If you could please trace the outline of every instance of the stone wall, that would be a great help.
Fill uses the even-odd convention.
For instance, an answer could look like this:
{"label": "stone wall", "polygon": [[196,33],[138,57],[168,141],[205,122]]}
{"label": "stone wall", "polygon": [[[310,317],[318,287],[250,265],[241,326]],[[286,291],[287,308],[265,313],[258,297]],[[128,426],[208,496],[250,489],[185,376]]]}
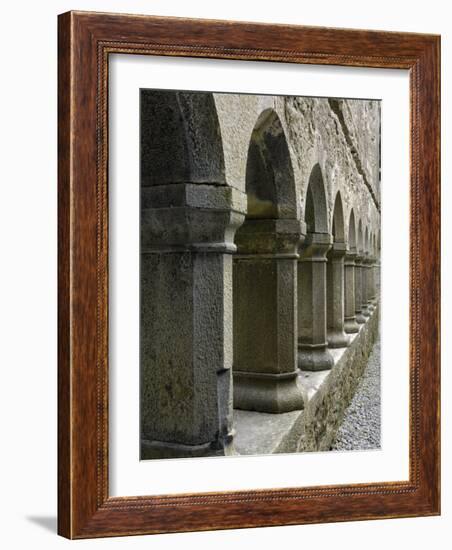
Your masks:
{"label": "stone wall", "polygon": [[[356,349],[368,351],[368,334],[373,334],[378,291],[380,224],[379,137],[379,102],[338,99],[141,90],[141,410],[142,458],[234,454],[234,430],[242,410],[282,421],[286,414],[305,417],[303,433],[298,433],[297,449],[326,447],[343,406],[350,395],[363,364]],[[315,405],[300,388],[301,374],[308,372],[310,377],[330,380],[325,396]],[[344,354],[354,360],[337,361]]]}
{"label": "stone wall", "polygon": [[[349,219],[350,209],[354,208],[356,218],[375,232],[379,231],[380,220],[379,143],[380,102],[367,100],[334,100],[338,107],[332,108],[333,99],[318,98],[223,94],[213,94],[215,101],[224,149],[226,180],[228,184],[246,192],[246,169],[249,141],[254,127],[265,118],[266,113],[276,112],[284,130],[289,148],[300,205],[300,216],[303,220],[307,187],[311,171],[316,164],[320,165],[326,186],[329,217],[331,221],[336,193],[340,191],[344,202],[345,218]],[[369,192],[369,186],[376,198],[375,202]]]}

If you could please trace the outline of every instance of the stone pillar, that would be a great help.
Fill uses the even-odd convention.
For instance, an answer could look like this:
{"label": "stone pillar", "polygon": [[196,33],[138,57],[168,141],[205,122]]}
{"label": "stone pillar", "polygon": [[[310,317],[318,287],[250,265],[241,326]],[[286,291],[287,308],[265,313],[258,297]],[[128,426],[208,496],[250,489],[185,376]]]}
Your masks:
{"label": "stone pillar", "polygon": [[375,266],[376,262],[376,258],[375,256],[371,256],[370,261],[370,268],[369,266],[371,285],[371,302],[374,308],[374,310],[378,300],[377,299],[376,277]]}
{"label": "stone pillar", "polygon": [[380,264],[379,259],[380,258],[376,257],[373,269],[374,269],[374,273],[375,293],[375,299],[376,303],[378,303],[380,298]]}
{"label": "stone pillar", "polygon": [[367,275],[366,254],[362,253],[359,263],[359,267],[361,280],[361,311],[366,321],[370,317],[370,312],[368,308],[368,292]]}
{"label": "stone pillar", "polygon": [[346,333],[351,334],[359,332],[359,326],[356,320],[355,301],[356,290],[355,289],[355,262],[356,254],[352,252],[347,252],[344,261],[344,284],[345,304],[344,327]]}
{"label": "stone pillar", "polygon": [[334,243],[327,255],[327,339],[329,348],[336,348],[347,347],[349,343],[349,337],[345,334],[344,327],[344,258],[346,251],[346,247],[345,243]]}
{"label": "stone pillar", "polygon": [[327,347],[326,273],[326,255],[332,244],[332,237],[327,233],[309,233],[304,244],[300,249],[300,258],[298,262],[298,367],[303,370],[309,370],[314,371],[331,369],[334,363],[333,358]]}
{"label": "stone pillar", "polygon": [[234,361],[234,408],[273,413],[281,413],[303,408],[303,398],[297,386],[297,272],[298,246],[305,230],[297,219],[257,219],[246,221],[236,234],[237,254],[233,261]]}
{"label": "stone pillar", "polygon": [[361,257],[357,254],[354,261],[355,267],[354,269],[355,273],[355,319],[358,324],[362,324],[366,322],[366,318],[363,314],[362,309],[362,285],[361,262]]}
{"label": "stone pillar", "polygon": [[172,184],[143,189],[141,211],[141,328],[140,343],[141,365],[141,458],[224,455],[232,452],[232,254],[236,249],[233,242],[235,231],[243,221],[246,210],[246,195],[230,187],[198,184]]}
{"label": "stone pillar", "polygon": [[373,301],[374,292],[373,289],[373,271],[372,267],[373,261],[369,253],[367,253],[364,260],[363,264],[364,272],[366,280],[367,300],[367,309],[369,314],[373,312],[375,308]]}

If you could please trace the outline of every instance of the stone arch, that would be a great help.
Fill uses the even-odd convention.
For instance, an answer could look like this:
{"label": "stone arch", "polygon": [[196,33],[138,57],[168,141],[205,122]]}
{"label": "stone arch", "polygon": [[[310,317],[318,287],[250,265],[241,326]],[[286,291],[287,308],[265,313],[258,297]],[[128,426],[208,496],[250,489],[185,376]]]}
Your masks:
{"label": "stone arch", "polygon": [[[143,406],[141,410],[141,457],[167,458],[173,452],[186,457],[213,448],[221,455],[230,451],[232,438],[232,352],[230,342],[232,330],[232,299],[231,254],[235,230],[244,218],[245,202],[239,191],[226,187],[223,145],[214,98],[211,93],[142,90],[140,96],[141,148],[140,261],[140,390]],[[215,335],[199,354],[199,343],[204,341],[215,326]],[[185,336],[174,346],[174,326]]]}
{"label": "stone arch", "polygon": [[233,262],[233,342],[234,406],[239,409],[276,413],[286,412],[303,408],[303,398],[297,387],[296,322],[296,290],[297,251],[301,236],[301,224],[297,214],[296,186],[287,141],[278,115],[271,109],[265,109],[258,118],[250,139],[246,173],[246,187],[248,207],[245,221],[236,234],[237,253]]}
{"label": "stone arch", "polygon": [[353,208],[352,207],[350,214],[348,228],[348,245],[351,252],[356,252],[357,246],[357,239],[356,232],[355,217]]}
{"label": "stone arch", "polygon": [[328,231],[328,211],[324,180],[320,166],[317,162],[313,167],[310,175],[306,194],[304,215],[306,224],[307,234],[306,240],[299,250],[300,254],[300,260],[298,265],[298,367],[303,370],[326,370],[331,368],[334,362],[331,354],[328,349],[327,330],[327,320],[326,255],[332,245],[332,238]]}
{"label": "stone arch", "polygon": [[346,253],[344,264],[344,297],[345,301],[344,312],[344,329],[346,333],[351,334],[359,332],[359,325],[356,316],[356,280],[355,273],[356,269],[355,260],[357,252],[357,240],[356,225],[354,209],[352,207],[349,214],[348,229],[348,249]]}
{"label": "stone arch", "polygon": [[364,248],[363,225],[361,218],[358,223],[357,238],[357,255],[355,261],[355,317],[358,324],[363,324],[366,320],[365,309],[363,306],[363,295],[364,291],[363,282],[363,266],[362,262],[364,253]]}
{"label": "stone arch", "polygon": [[310,176],[306,195],[305,208],[305,221],[307,225],[307,229],[308,233],[328,233],[328,223],[327,204],[324,180],[321,169],[318,163],[313,167]]}
{"label": "stone arch", "polygon": [[259,116],[252,132],[249,144],[246,168],[246,181],[245,185],[248,201],[247,219],[272,219],[297,218],[297,208],[295,178],[286,137],[280,120],[276,112],[272,109],[266,109]]}
{"label": "stone arch", "polygon": [[362,312],[365,317],[368,318],[371,312],[369,299],[370,297],[369,265],[368,261],[370,253],[370,233],[368,225],[363,229],[363,242],[361,255],[361,259],[362,297],[361,303],[362,305]]}
{"label": "stone arch", "polygon": [[344,214],[343,209],[343,205],[340,191],[337,191],[334,203],[331,225],[332,229],[333,245],[327,254],[327,333],[328,345],[331,347],[346,347],[349,342],[349,337],[345,334],[344,327],[344,257],[346,252]]}
{"label": "stone arch", "polygon": [[141,90],[141,133],[140,137],[141,155],[141,187],[179,183],[198,183],[226,185],[224,157],[221,133],[213,94],[206,92],[182,92],[162,90]]}
{"label": "stone arch", "polygon": [[345,230],[344,217],[343,204],[340,191],[338,191],[335,199],[333,212],[332,223],[331,222],[333,241],[336,243],[345,243]]}

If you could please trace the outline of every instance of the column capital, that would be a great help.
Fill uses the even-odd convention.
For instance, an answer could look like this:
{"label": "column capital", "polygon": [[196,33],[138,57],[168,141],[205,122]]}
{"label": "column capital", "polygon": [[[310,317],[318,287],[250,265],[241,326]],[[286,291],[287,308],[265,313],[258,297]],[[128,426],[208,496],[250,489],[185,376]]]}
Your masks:
{"label": "column capital", "polygon": [[237,245],[239,255],[252,255],[279,257],[298,258],[298,246],[304,241],[306,228],[305,224],[299,220],[295,219],[247,219],[236,235],[235,241]]}
{"label": "column capital", "polygon": [[373,257],[368,253],[367,252],[363,258],[362,263],[365,267],[369,267],[373,265],[374,261]]}
{"label": "column capital", "polygon": [[246,211],[246,195],[240,191],[231,187],[205,184],[179,183],[143,188],[141,192],[141,248],[143,253],[179,252],[183,251],[225,253],[235,252],[234,235],[236,230],[243,222]]}
{"label": "column capital", "polygon": [[347,252],[347,247],[345,243],[343,242],[334,242],[329,251],[328,252],[328,258],[330,258],[333,260],[340,260],[344,258]]}
{"label": "column capital", "polygon": [[326,255],[330,249],[333,243],[333,239],[330,233],[316,233],[312,232],[307,234],[305,241],[299,250],[300,256],[300,261],[313,261],[326,262],[327,260]]}
{"label": "column capital", "polygon": [[347,266],[353,266],[355,265],[355,261],[357,257],[357,253],[355,249],[347,249],[344,260],[344,265]]}

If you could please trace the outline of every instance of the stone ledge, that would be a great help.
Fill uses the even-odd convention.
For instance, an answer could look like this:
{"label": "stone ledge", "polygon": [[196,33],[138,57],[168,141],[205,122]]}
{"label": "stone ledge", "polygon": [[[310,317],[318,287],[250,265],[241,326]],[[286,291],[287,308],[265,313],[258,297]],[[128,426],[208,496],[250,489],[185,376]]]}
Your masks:
{"label": "stone ledge", "polygon": [[314,372],[310,371],[299,371],[297,383],[304,400],[305,410],[278,414],[261,413],[234,409],[234,425],[236,433],[234,440],[235,452],[240,455],[261,455],[265,454],[322,451],[329,450],[334,440],[337,431],[343,419],[344,413],[354,394],[358,383],[367,363],[368,357],[378,334],[379,326],[379,310],[378,305],[364,325],[360,325],[359,333],[352,334],[349,347],[330,350],[335,363],[331,370]]}

